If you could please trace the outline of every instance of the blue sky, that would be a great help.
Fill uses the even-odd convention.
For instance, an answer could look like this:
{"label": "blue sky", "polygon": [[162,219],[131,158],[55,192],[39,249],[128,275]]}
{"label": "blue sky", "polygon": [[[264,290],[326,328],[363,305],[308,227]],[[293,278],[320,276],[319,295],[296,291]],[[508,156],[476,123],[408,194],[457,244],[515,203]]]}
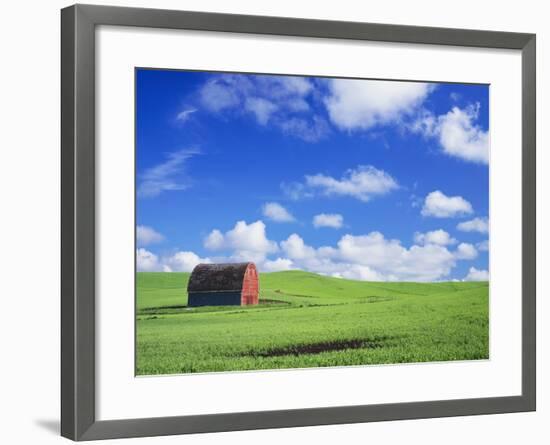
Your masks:
{"label": "blue sky", "polygon": [[488,279],[489,86],[449,84],[137,69],[136,73],[137,251],[137,270],[190,271],[198,262],[255,261],[261,271],[300,269],[349,279],[423,281]]}

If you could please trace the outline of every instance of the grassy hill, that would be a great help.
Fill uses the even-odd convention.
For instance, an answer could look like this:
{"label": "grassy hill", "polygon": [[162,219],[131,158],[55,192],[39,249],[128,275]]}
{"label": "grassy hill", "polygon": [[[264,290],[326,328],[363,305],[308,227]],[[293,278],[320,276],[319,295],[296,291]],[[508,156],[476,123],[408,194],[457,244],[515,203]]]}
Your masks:
{"label": "grassy hill", "polygon": [[186,289],[189,273],[137,273],[137,375],[219,371],[290,368],[435,361],[488,359],[488,282],[407,283],[364,282],[327,277],[301,271],[286,271],[260,274],[260,305],[241,307],[235,306],[188,308]]}

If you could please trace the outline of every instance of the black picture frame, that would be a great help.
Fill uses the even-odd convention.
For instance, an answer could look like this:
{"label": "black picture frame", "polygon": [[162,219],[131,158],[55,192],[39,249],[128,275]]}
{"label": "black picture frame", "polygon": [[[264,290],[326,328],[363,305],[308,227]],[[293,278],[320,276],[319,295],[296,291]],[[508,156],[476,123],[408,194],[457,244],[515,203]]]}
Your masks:
{"label": "black picture frame", "polygon": [[[536,109],[535,59],[536,38],[535,34],[438,28],[210,13],[84,5],[74,5],[61,11],[61,335],[61,435],[74,440],[86,440],[304,426],[515,412],[535,411],[536,406]],[[522,77],[522,394],[517,396],[301,409],[98,421],[95,415],[95,158],[95,90],[95,28],[99,25],[112,25],[290,36],[509,49],[521,50]]]}

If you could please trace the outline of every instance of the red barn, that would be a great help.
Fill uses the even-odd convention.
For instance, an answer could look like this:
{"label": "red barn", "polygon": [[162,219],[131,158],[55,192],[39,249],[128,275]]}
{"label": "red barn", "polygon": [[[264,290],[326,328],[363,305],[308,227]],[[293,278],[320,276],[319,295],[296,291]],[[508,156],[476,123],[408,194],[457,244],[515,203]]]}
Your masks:
{"label": "red barn", "polygon": [[257,269],[253,262],[243,263],[203,264],[197,265],[193,270],[189,279],[187,290],[188,294],[188,306],[194,307],[199,306],[244,305],[254,305],[258,304],[259,298],[259,283]]}

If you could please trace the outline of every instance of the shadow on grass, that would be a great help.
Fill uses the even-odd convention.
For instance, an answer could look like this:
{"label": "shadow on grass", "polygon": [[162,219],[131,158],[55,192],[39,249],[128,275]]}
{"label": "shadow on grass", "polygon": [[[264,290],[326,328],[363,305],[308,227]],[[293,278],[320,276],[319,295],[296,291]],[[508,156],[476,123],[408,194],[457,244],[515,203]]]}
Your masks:
{"label": "shadow on grass", "polygon": [[317,354],[325,352],[339,351],[353,349],[376,349],[383,348],[392,337],[386,336],[382,336],[373,338],[342,340],[321,342],[306,344],[291,345],[279,348],[275,348],[264,351],[248,351],[242,354],[243,357],[261,357],[265,358],[292,355]]}

